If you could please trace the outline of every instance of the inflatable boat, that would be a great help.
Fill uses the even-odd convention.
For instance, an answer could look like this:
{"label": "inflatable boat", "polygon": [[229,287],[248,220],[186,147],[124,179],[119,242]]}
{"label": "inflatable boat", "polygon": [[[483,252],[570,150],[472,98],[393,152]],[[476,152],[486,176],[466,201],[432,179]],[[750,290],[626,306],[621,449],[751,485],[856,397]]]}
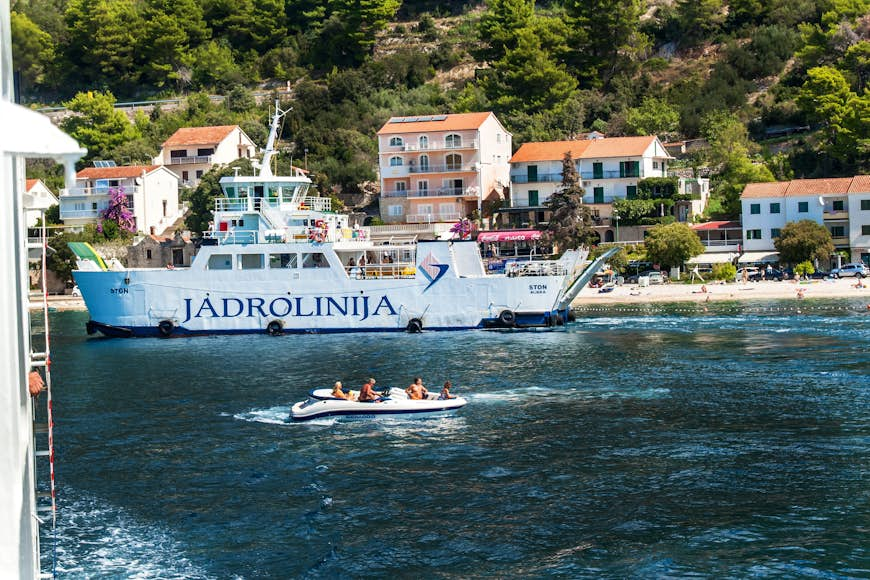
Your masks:
{"label": "inflatable boat", "polygon": [[465,406],[468,401],[462,397],[447,399],[439,399],[437,394],[430,393],[428,399],[418,400],[409,399],[402,389],[386,389],[376,402],[361,402],[331,397],[331,389],[314,389],[309,394],[309,398],[293,405],[290,415],[291,421],[303,421],[328,417],[339,417],[343,419],[373,419],[385,417],[430,417],[450,414]]}

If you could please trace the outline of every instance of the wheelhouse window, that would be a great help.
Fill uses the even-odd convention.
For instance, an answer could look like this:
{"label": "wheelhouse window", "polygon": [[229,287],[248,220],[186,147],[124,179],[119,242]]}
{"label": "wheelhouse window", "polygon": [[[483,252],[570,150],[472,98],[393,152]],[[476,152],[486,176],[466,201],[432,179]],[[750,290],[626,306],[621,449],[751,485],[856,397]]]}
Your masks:
{"label": "wheelhouse window", "polygon": [[447,170],[459,170],[461,166],[462,160],[461,155],[455,154],[451,154],[446,156],[446,166]]}
{"label": "wheelhouse window", "polygon": [[214,254],[209,257],[207,269],[212,270],[232,270],[232,254]]}
{"label": "wheelhouse window", "polygon": [[458,148],[462,146],[462,139],[460,135],[456,134],[448,134],[445,139],[445,148]]}
{"label": "wheelhouse window", "polygon": [[404,145],[404,142],[402,137],[392,137],[390,140],[390,146],[396,147],[400,147]]}
{"label": "wheelhouse window", "polygon": [[302,268],[329,268],[329,264],[325,255],[320,252],[314,252],[310,253],[302,253]]}
{"label": "wheelhouse window", "polygon": [[400,156],[395,156],[390,158],[390,166],[393,167],[402,166],[403,164],[403,160]]}
{"label": "wheelhouse window", "polygon": [[239,268],[243,270],[260,269],[264,268],[264,254],[246,254],[239,254]]}
{"label": "wheelhouse window", "polygon": [[293,253],[276,253],[270,254],[269,261],[269,265],[270,269],[280,269],[285,268],[289,269],[298,267],[297,265],[298,261],[297,254]]}

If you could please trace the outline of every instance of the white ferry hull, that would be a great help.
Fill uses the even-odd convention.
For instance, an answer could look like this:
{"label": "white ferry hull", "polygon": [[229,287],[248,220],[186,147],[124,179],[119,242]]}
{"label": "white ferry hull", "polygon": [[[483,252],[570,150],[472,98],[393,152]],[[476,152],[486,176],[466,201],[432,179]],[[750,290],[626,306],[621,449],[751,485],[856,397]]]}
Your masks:
{"label": "white ferry hull", "polygon": [[[135,269],[120,271],[76,271],[74,275],[90,313],[89,331],[99,331],[109,336],[166,336],[225,333],[305,333],[436,330],[556,325],[567,319],[567,311],[557,306],[567,283],[567,274],[508,277],[503,275],[461,275],[456,252],[479,255],[472,243],[420,242],[417,252],[417,266],[404,277],[355,279],[341,267],[289,270],[278,268],[211,270],[204,267],[209,254],[227,251],[225,247],[203,247],[196,261],[201,267],[185,269]],[[310,251],[314,244],[294,243],[286,244],[250,244],[233,251],[245,254]],[[328,244],[317,246],[332,263],[337,261]]]}

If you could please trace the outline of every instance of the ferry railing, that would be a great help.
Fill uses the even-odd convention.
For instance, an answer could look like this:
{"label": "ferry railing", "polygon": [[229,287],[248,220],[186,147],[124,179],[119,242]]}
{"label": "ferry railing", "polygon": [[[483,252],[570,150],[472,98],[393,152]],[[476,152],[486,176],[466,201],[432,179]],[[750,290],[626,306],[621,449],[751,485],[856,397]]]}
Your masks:
{"label": "ferry railing", "polygon": [[350,266],[344,267],[350,279],[411,279],[415,278],[416,272],[416,266],[412,263],[395,263],[391,264],[368,264],[361,266]]}
{"label": "ferry railing", "polygon": [[520,262],[506,263],[505,272],[508,277],[543,276],[562,276],[567,275],[568,271],[564,264],[554,261],[526,261]]}
{"label": "ferry railing", "polygon": [[[232,212],[259,212],[268,209],[280,210],[280,203],[277,197],[243,197],[239,198],[219,198],[215,199],[215,211]],[[331,199],[322,197],[306,196],[300,204],[299,209],[324,212],[331,212]]]}

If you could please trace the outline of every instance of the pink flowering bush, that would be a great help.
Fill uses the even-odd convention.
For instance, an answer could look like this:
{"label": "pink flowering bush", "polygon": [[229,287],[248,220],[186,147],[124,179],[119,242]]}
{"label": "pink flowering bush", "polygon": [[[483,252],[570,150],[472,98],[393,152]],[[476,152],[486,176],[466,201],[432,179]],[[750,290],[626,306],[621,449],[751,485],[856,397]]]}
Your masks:
{"label": "pink flowering bush", "polygon": [[122,187],[109,189],[110,200],[107,209],[100,211],[100,220],[97,225],[97,231],[110,239],[116,237],[118,233],[136,233],[136,226],[133,214],[128,207],[128,202],[127,197]]}
{"label": "pink flowering bush", "polygon": [[463,218],[453,225],[450,229],[453,238],[463,239],[468,239],[471,233],[472,229],[472,223],[469,219]]}

